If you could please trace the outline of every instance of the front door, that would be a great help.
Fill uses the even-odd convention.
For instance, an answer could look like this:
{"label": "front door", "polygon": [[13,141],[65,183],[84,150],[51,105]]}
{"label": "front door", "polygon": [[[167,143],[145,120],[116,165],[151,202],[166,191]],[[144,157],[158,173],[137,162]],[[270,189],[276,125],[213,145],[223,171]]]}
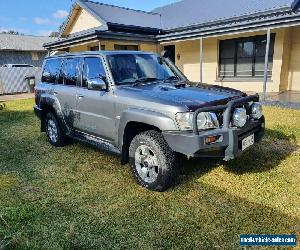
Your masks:
{"label": "front door", "polygon": [[88,89],[88,81],[101,77],[105,77],[106,75],[102,62],[102,59],[99,57],[86,57],[83,62],[82,87],[78,89],[77,96],[77,107],[78,119],[75,124],[75,128],[80,131],[100,137],[109,140],[114,140],[114,131],[115,125],[114,118],[114,97],[111,93],[107,91],[93,90]]}
{"label": "front door", "polygon": [[167,45],[169,46],[164,46],[164,50],[168,51],[169,53],[169,58],[175,65],[175,45]]}

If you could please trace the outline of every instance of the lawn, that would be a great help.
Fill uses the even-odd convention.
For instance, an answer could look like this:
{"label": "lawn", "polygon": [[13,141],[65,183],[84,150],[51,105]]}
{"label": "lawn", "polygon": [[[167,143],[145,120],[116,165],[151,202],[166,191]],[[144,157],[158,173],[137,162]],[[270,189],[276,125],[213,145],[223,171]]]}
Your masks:
{"label": "lawn", "polygon": [[165,193],[154,193],[141,188],[134,182],[128,166],[121,166],[118,158],[86,146],[74,143],[64,148],[54,148],[47,142],[45,134],[40,134],[39,122],[32,112],[33,100],[6,102],[6,106],[0,113],[0,249],[193,249],[239,249],[239,235],[249,233],[257,234],[270,233],[283,234],[296,233],[300,238],[300,111],[269,107],[265,108],[267,123],[267,135],[261,144],[253,148],[237,159],[228,163],[214,160],[193,160],[183,163],[177,185]]}

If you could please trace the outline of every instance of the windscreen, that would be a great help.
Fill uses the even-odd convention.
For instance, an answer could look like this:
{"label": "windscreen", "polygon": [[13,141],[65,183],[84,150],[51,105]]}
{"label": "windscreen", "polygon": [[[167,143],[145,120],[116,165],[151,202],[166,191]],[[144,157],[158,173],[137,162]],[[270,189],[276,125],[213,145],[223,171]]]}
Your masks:
{"label": "windscreen", "polygon": [[116,85],[120,85],[136,83],[137,81],[145,79],[160,80],[165,80],[169,79],[173,77],[177,77],[176,75],[169,66],[154,54],[116,54],[114,55],[109,55],[108,59],[113,77]]}

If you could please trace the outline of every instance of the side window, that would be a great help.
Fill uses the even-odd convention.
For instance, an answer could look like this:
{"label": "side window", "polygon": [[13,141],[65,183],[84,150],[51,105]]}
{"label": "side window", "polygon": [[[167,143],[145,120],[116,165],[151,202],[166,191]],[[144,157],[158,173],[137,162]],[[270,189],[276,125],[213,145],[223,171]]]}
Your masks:
{"label": "side window", "polygon": [[70,59],[65,59],[63,64],[59,79],[60,82],[63,82],[64,85],[72,86],[76,86],[77,80],[79,75],[80,59],[81,58],[68,58]]}
{"label": "side window", "polygon": [[56,78],[60,69],[60,68],[62,61],[61,59],[50,59],[46,60],[44,68],[42,75],[42,82],[47,83],[56,83]]}
{"label": "side window", "polygon": [[84,59],[83,79],[82,83],[82,87],[87,87],[87,81],[93,79],[98,78],[102,76],[105,76],[105,71],[101,59],[96,57],[89,57]]}

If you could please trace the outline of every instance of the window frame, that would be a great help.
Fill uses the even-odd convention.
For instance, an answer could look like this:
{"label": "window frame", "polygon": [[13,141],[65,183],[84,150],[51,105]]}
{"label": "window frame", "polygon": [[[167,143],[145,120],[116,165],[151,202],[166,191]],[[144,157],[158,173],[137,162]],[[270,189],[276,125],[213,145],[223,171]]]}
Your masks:
{"label": "window frame", "polygon": [[[56,84],[62,85],[68,87],[78,87],[81,83],[80,81],[82,73],[81,71],[82,59],[80,56],[76,56],[72,57],[66,57],[62,58],[62,62],[61,63],[59,72],[57,76],[57,82]],[[62,79],[61,83],[58,83],[62,72],[65,61],[70,60],[72,59],[77,59],[79,60],[78,67],[78,73],[75,85],[69,85],[65,84],[65,78]]]}
{"label": "window frame", "polygon": [[[116,44],[118,43],[114,44],[114,50],[119,51],[140,51],[140,46],[137,44]],[[127,50],[129,49],[127,48],[131,46],[137,48],[137,50]],[[119,49],[115,48],[118,46],[122,47],[126,47],[126,49]]]}
{"label": "window frame", "polygon": [[[258,36],[243,37],[223,40],[219,40],[218,47],[218,80],[250,80],[259,80],[263,79],[263,76],[256,75],[258,70],[256,68],[256,62],[257,58],[262,56],[257,56],[256,52],[257,46],[259,41],[266,39],[266,35],[256,35]],[[237,68],[239,64],[238,63],[238,59],[242,59],[247,57],[238,57],[238,44],[242,43],[242,42],[246,43],[247,42],[252,42],[253,46],[253,51],[251,57],[252,61],[251,70],[251,76],[238,76]],[[234,67],[233,76],[226,76],[226,71],[224,71],[225,76],[221,76],[221,72],[222,62],[225,59],[231,59],[229,58],[222,58],[222,43],[225,42],[230,42],[230,41],[234,42],[234,53],[232,58]],[[274,48],[270,47],[269,56],[268,54],[269,62],[269,66],[272,62],[272,69],[268,70],[268,80],[272,79],[272,72],[274,60],[275,49],[276,37],[276,33],[271,33],[271,42],[270,46]],[[270,54],[271,50],[273,54]],[[269,71],[271,71],[270,73],[269,75]]]}
{"label": "window frame", "polygon": [[102,63],[103,68],[105,73],[105,76],[108,80],[108,73],[105,67],[105,65],[104,58],[102,56],[92,55],[90,56],[85,56],[81,57],[80,68],[80,77],[78,87],[82,88],[83,89],[88,89],[86,85],[86,87],[83,87],[84,68],[85,63],[85,59],[90,58],[95,58],[99,59]]}

